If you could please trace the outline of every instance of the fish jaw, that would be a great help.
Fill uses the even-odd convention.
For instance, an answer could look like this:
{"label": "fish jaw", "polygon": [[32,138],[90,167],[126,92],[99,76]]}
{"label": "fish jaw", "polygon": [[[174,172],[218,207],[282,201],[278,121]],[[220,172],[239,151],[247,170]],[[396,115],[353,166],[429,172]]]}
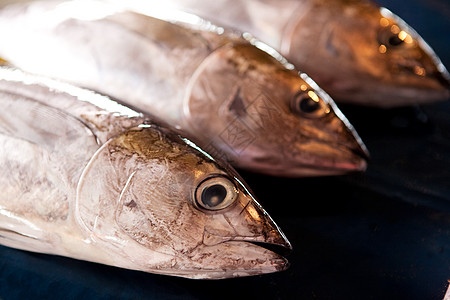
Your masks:
{"label": "fish jaw", "polygon": [[[333,175],[365,170],[368,151],[353,127],[339,110],[332,99],[310,78],[305,74],[292,69],[261,50],[246,44],[236,44],[217,50],[205,60],[191,79],[184,108],[187,126],[203,135],[203,141],[214,141],[204,147],[209,151],[224,154],[229,162],[237,167],[276,176],[306,176]],[[299,108],[300,101],[308,101],[313,107]],[[215,80],[219,75],[223,80]],[[305,113],[301,109],[312,110]],[[216,151],[212,144],[221,151]]]}
{"label": "fish jaw", "polygon": [[237,241],[229,241],[213,246],[207,246],[201,245],[190,254],[192,260],[204,266],[208,266],[208,269],[200,268],[178,269],[174,275],[187,278],[196,279],[222,279],[249,276],[258,275],[282,271],[287,269],[289,265],[288,261],[283,257],[273,252],[262,247],[249,242]]}
{"label": "fish jaw", "polygon": [[[367,152],[361,148],[358,144],[350,146],[342,144],[328,143],[325,141],[312,141],[305,144],[301,143],[294,145],[288,154],[290,158],[284,157],[283,161],[277,160],[277,157],[266,155],[270,151],[247,154],[252,156],[252,160],[245,168],[261,172],[261,170],[268,175],[284,177],[304,177],[327,176],[340,175],[355,172],[362,172],[366,170],[369,157]],[[271,167],[268,167],[269,163]]]}

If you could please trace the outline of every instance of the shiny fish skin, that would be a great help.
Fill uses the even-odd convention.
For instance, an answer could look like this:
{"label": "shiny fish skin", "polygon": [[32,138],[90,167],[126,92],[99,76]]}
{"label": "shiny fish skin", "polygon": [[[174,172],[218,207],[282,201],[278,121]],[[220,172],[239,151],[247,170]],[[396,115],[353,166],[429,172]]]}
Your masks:
{"label": "shiny fish skin", "polygon": [[372,1],[360,0],[260,0],[234,1],[232,6],[229,0],[206,1],[202,0],[170,0],[162,2],[150,1],[132,1],[110,0],[123,3],[138,10],[149,11],[156,5],[161,5],[190,12],[223,25],[250,32],[263,41],[277,49],[301,70],[307,73],[339,103],[348,103],[389,108],[399,106],[429,103],[440,100],[447,100],[450,95],[450,75],[434,51],[415,31],[397,16],[385,8],[380,7]]}
{"label": "shiny fish skin", "polygon": [[[288,176],[308,176],[331,175],[364,170],[366,166],[367,150],[352,126],[335,105],[332,99],[304,74],[299,75],[297,71],[272,49],[250,36],[227,31],[192,16],[197,22],[168,22],[95,1],[57,2],[52,1],[6,7],[0,14],[0,34],[4,42],[0,44],[0,56],[13,65],[30,72],[59,78],[112,96],[159,117],[172,125],[187,132],[205,149],[223,158],[238,167],[273,175]],[[274,57],[259,48],[270,50]]]}
{"label": "shiny fish skin", "polygon": [[[270,217],[255,200],[238,175],[223,164],[210,158],[190,141],[164,127],[151,122],[147,117],[104,96],[63,83],[26,74],[17,70],[0,68],[0,99],[2,106],[0,113],[0,189],[0,244],[30,251],[61,255],[136,270],[183,277],[215,279],[254,275],[284,270],[288,262],[281,256],[252,242],[266,243],[291,248],[289,242]],[[226,188],[223,202],[210,202],[220,196],[209,193],[211,188]]]}

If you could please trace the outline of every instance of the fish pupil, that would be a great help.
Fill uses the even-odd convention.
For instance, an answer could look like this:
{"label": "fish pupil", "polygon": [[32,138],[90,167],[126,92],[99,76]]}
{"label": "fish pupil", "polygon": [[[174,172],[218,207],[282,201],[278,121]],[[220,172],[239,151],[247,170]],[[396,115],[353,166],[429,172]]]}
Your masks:
{"label": "fish pupil", "polygon": [[222,203],[225,199],[227,195],[227,191],[226,188],[221,185],[217,184],[215,184],[208,187],[203,191],[201,196],[201,200],[205,206],[210,207],[214,207]]}
{"label": "fish pupil", "polygon": [[393,46],[397,46],[403,43],[403,39],[402,41],[398,36],[399,35],[394,35],[389,38],[389,44]]}
{"label": "fish pupil", "polygon": [[312,99],[308,97],[309,98],[306,98],[301,101],[300,100],[299,106],[300,110],[306,113],[312,113],[316,111],[320,108],[320,104]]}

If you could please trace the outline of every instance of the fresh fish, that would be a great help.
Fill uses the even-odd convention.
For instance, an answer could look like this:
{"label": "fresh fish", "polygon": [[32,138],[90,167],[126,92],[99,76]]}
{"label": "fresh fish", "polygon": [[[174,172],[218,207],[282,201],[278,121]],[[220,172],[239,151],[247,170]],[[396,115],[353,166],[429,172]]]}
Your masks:
{"label": "fresh fish", "polygon": [[138,10],[151,12],[154,8],[163,6],[173,9],[179,9],[196,14],[219,24],[250,32],[279,51],[300,69],[308,74],[338,102],[381,107],[391,107],[415,104],[422,104],[449,99],[450,75],[436,54],[414,29],[391,11],[367,0],[253,0],[239,1],[221,0],[211,1],[199,0],[135,1],[109,0],[125,4]]}
{"label": "fresh fish", "polygon": [[33,76],[14,70],[2,68],[0,72],[0,162],[2,167],[0,171],[0,243],[7,246],[32,251],[66,256],[141,271],[192,278],[205,278],[214,279],[262,274],[287,269],[287,260],[274,252],[268,250],[259,243],[291,248],[289,242],[270,217],[256,201],[240,177],[231,169],[208,155],[189,140],[151,121],[147,117],[104,96],[59,82]]}
{"label": "fresh fish", "polygon": [[299,74],[284,58],[271,48],[250,36],[227,31],[192,15],[166,16],[171,22],[156,18],[129,11],[97,1],[51,1],[6,7],[0,13],[0,56],[9,63],[24,70],[62,79],[112,96],[117,99],[124,99],[132,105],[159,117],[172,125],[187,132],[207,151],[219,155],[238,167],[274,175],[291,176],[309,176],[339,174],[366,169],[367,150],[352,126],[335,105],[332,99],[325,93],[305,74]]}

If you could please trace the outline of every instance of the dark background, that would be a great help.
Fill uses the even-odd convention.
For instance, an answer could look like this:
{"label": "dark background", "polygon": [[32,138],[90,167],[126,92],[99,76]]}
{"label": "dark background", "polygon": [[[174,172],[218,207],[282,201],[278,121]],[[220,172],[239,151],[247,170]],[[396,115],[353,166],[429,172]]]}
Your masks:
{"label": "dark background", "polygon": [[[253,299],[443,299],[450,275],[450,101],[431,105],[388,110],[340,106],[343,111],[354,125],[369,148],[372,158],[366,173],[324,178],[283,179],[241,172],[263,205],[283,230],[293,245],[295,251],[288,257],[292,266],[284,272],[260,276],[216,281],[198,281],[127,270],[60,257],[31,253],[0,246],[0,299],[138,299],[168,298],[173,299],[203,299],[240,297]],[[379,2],[398,14],[420,33],[436,51],[446,66],[450,68],[450,3],[445,0],[384,0]]]}

